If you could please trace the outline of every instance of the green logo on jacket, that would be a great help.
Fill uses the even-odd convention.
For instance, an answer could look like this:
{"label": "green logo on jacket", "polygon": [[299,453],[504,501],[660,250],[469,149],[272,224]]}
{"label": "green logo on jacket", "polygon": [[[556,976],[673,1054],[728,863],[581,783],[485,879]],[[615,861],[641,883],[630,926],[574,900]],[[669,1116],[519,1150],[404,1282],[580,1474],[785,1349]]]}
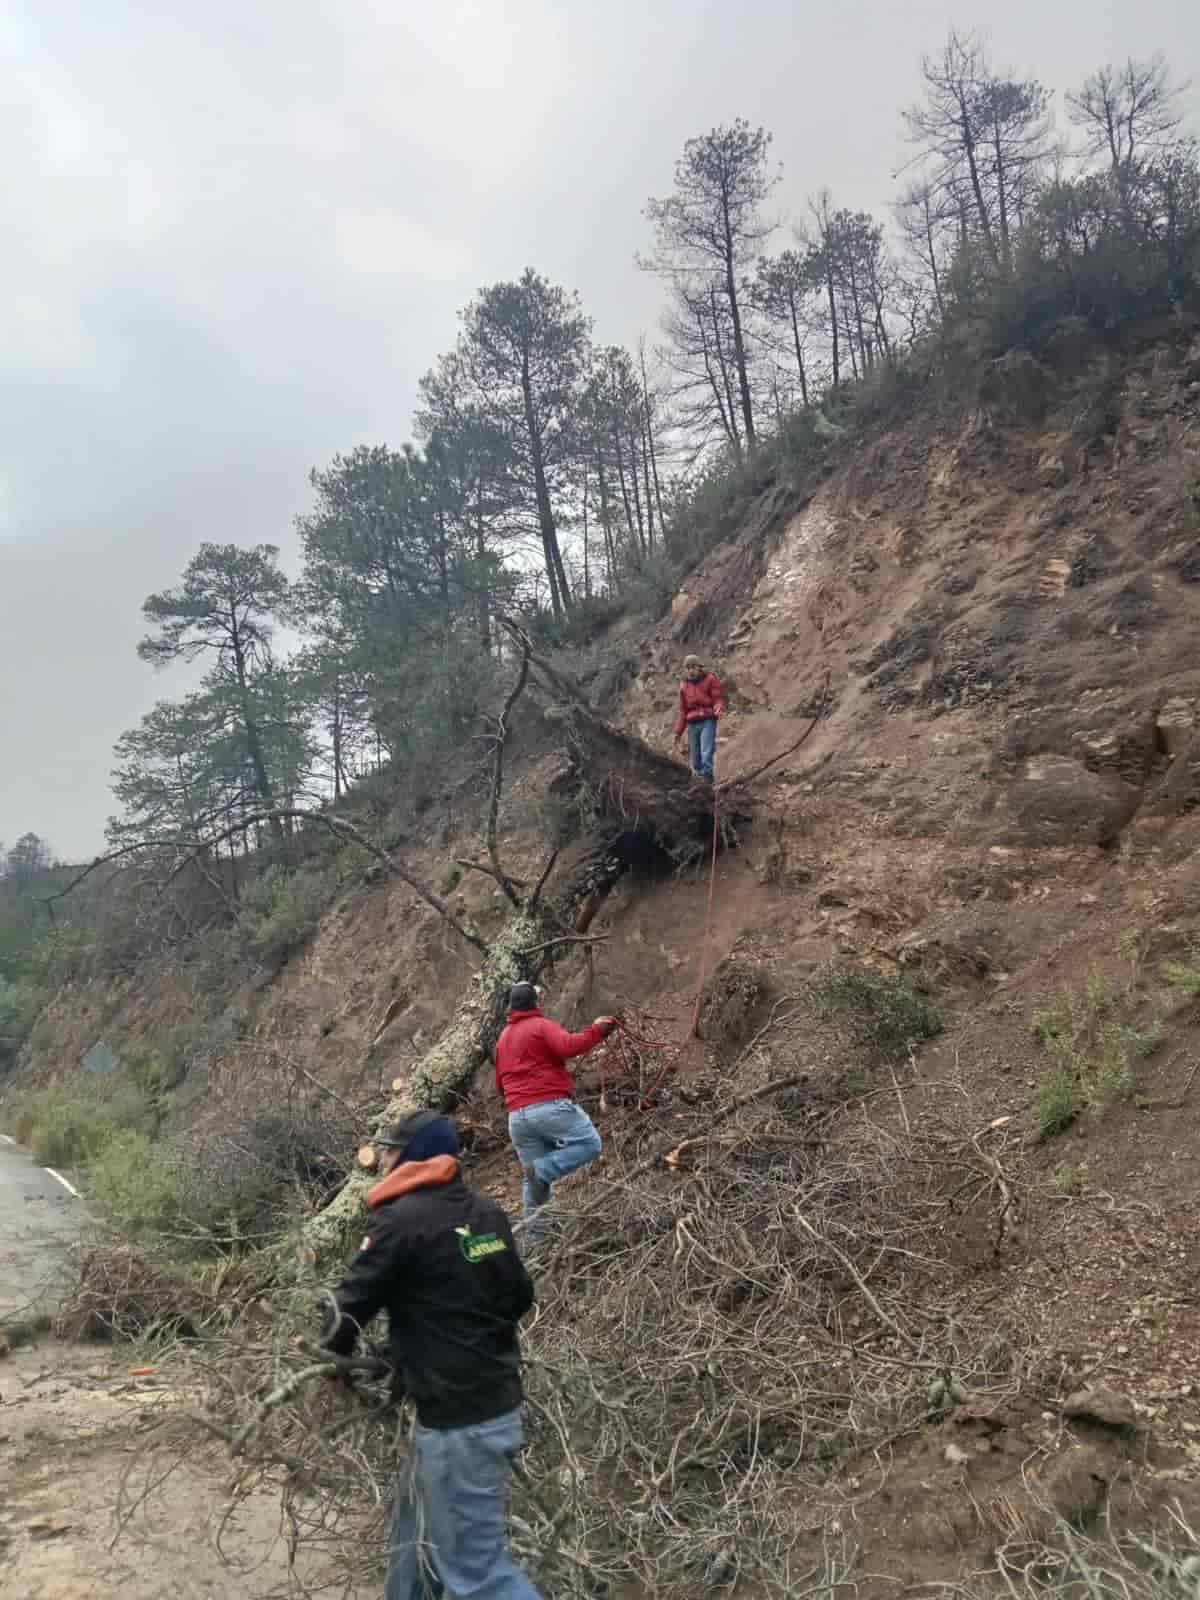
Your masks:
{"label": "green logo on jacket", "polygon": [[466,1226],[455,1229],[460,1238],[460,1249],[463,1256],[469,1263],[475,1264],[489,1256],[507,1252],[508,1246],[504,1239],[494,1233],[474,1234]]}

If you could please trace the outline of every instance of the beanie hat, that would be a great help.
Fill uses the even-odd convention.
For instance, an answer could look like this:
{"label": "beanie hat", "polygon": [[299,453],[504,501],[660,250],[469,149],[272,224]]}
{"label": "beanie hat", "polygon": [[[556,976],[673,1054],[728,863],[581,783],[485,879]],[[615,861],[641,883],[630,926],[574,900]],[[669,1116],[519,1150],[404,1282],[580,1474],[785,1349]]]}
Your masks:
{"label": "beanie hat", "polygon": [[373,1142],[379,1146],[398,1149],[401,1163],[424,1161],[439,1155],[458,1156],[460,1147],[456,1127],[450,1119],[431,1111],[418,1111],[410,1114],[381,1132]]}
{"label": "beanie hat", "polygon": [[538,995],[535,986],[528,982],[520,982],[512,987],[509,997],[509,1009],[517,1011],[523,1011],[537,1009],[538,1005]]}

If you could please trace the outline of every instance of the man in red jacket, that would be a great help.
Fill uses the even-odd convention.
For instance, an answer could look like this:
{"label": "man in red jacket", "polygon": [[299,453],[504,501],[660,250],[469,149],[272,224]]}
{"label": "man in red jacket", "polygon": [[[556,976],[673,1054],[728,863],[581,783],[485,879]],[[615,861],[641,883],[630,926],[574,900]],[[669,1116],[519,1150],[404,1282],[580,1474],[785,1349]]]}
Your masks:
{"label": "man in red jacket", "polygon": [[714,780],[714,762],[718,721],[725,711],[720,681],[712,672],[707,671],[698,657],[690,654],[685,661],[685,676],[679,691],[679,711],[675,729],[677,744],[681,745],[686,731],[689,742],[691,767],[694,773],[710,785]]}
{"label": "man in red jacket", "polygon": [[601,1017],[579,1033],[571,1033],[540,1013],[536,988],[530,983],[518,983],[510,993],[508,1020],[495,1048],[495,1082],[509,1113],[509,1133],[522,1167],[524,1208],[530,1222],[528,1236],[532,1244],[544,1233],[532,1219],[550,1198],[551,1183],[593,1160],[600,1153],[601,1139],[592,1121],[574,1099],[574,1083],[565,1062],[589,1053],[618,1026],[615,1017]]}

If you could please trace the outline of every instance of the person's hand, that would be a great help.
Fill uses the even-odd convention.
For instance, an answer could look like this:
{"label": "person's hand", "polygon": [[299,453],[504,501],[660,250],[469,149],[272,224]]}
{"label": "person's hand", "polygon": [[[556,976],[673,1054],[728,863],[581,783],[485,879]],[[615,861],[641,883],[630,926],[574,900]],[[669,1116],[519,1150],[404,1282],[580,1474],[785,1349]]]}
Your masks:
{"label": "person's hand", "polygon": [[612,1033],[619,1025],[618,1018],[610,1015],[596,1018],[593,1025],[602,1029],[605,1037]]}
{"label": "person's hand", "polygon": [[675,736],[675,747],[677,751],[682,751],[684,744],[684,734],[681,733]]}

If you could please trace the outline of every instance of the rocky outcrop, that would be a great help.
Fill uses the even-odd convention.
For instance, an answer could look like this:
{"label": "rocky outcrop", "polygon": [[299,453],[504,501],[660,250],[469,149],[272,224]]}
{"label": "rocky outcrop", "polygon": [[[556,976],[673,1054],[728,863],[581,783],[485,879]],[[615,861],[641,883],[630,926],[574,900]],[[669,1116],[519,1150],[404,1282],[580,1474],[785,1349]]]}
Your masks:
{"label": "rocky outcrop", "polygon": [[1004,795],[1000,842],[1037,847],[1093,845],[1107,848],[1115,843],[1139,807],[1140,791],[1110,773],[1094,772],[1072,757],[1048,754],[1026,757]]}

